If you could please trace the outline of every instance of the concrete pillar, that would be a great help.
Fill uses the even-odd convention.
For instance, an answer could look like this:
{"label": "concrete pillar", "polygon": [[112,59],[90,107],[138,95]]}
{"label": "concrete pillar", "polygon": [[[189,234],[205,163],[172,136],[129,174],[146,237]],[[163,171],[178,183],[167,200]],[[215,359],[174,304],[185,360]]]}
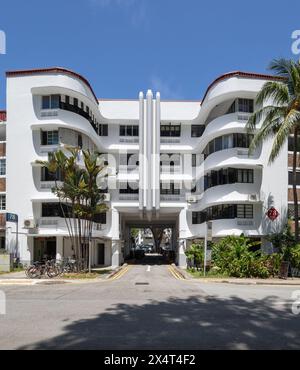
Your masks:
{"label": "concrete pillar", "polygon": [[186,268],[187,264],[187,261],[185,253],[186,249],[186,239],[179,239],[178,246],[177,260],[178,266],[182,268]]}
{"label": "concrete pillar", "polygon": [[144,142],[144,118],[145,120],[144,113],[144,96],[143,92],[140,92],[139,97],[139,164],[140,162],[139,171],[140,178],[139,205],[139,209],[142,211],[144,207],[144,195],[145,197],[144,191],[145,187],[144,182],[145,161]]}
{"label": "concrete pillar", "polygon": [[58,260],[62,260],[64,256],[63,245],[63,236],[57,236],[56,239],[56,259]]}
{"label": "concrete pillar", "polygon": [[146,97],[146,115],[144,135],[144,150],[146,155],[147,167],[147,171],[145,171],[146,178],[144,178],[145,185],[146,189],[146,211],[152,211],[152,180],[151,182],[152,175],[151,171],[152,167],[151,167],[153,140],[153,94],[151,90],[148,90]]}
{"label": "concrete pillar", "polygon": [[121,248],[121,241],[119,240],[112,240],[112,267],[115,268],[120,266],[123,260]]}

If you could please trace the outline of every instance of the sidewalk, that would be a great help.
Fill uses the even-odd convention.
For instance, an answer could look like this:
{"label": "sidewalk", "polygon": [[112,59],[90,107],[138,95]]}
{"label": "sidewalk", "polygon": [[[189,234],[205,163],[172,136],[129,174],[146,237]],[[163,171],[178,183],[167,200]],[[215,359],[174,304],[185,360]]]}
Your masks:
{"label": "sidewalk", "polygon": [[300,288],[300,279],[298,278],[289,278],[286,280],[277,278],[265,279],[246,278],[242,279],[238,278],[192,278],[190,279],[205,283],[222,283],[226,284],[247,285],[276,285],[295,286],[299,286]]}
{"label": "sidewalk", "polygon": [[[106,281],[113,277],[117,273],[124,267],[124,265],[116,269],[110,267],[111,272],[107,274],[100,275],[94,278],[89,278],[83,279],[56,277],[52,279],[46,277],[39,279],[30,279],[26,277],[25,271],[8,273],[0,274],[0,286],[3,285],[55,285],[73,283],[81,284],[94,283]],[[107,270],[110,268],[95,268],[94,267],[93,271],[98,271]]]}
{"label": "sidewalk", "polygon": [[176,269],[186,280],[198,282],[209,283],[222,283],[226,284],[247,285],[277,285],[296,286],[300,286],[300,278],[290,278],[286,279],[272,278],[268,279],[248,278],[217,278],[212,277],[206,278],[200,278],[194,277],[185,270],[173,265]]}

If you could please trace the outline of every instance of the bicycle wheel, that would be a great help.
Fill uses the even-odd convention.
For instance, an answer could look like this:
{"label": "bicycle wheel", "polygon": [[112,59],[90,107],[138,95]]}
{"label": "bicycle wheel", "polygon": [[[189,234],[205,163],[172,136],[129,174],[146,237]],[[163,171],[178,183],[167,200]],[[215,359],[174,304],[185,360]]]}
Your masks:
{"label": "bicycle wheel", "polygon": [[36,266],[32,266],[30,267],[26,270],[26,274],[28,278],[32,279],[36,279],[41,277],[41,273],[40,269]]}
{"label": "bicycle wheel", "polygon": [[59,274],[59,270],[54,266],[50,266],[46,268],[46,273],[49,278],[53,278],[58,276]]}

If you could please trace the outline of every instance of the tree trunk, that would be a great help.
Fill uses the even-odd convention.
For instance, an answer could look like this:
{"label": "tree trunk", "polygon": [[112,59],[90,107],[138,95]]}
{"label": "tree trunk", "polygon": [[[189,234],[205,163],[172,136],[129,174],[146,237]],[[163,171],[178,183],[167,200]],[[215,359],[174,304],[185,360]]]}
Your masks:
{"label": "tree trunk", "polygon": [[299,223],[298,204],[297,183],[297,169],[298,149],[298,129],[299,128],[295,127],[294,132],[294,140],[293,161],[293,191],[294,207],[294,211],[295,231],[295,237],[297,244],[299,241]]}

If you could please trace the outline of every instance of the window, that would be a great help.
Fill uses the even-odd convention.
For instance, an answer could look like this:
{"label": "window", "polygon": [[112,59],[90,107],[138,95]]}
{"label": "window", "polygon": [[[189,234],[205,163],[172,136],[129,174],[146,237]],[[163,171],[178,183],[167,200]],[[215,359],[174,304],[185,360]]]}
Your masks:
{"label": "window", "polygon": [[201,137],[203,135],[205,128],[205,126],[203,125],[191,125],[191,137]]}
{"label": "window", "polygon": [[107,222],[107,215],[105,211],[104,213],[102,213],[96,214],[93,221],[96,223],[101,224],[106,224]]}
{"label": "window", "polygon": [[237,172],[237,182],[240,183],[253,183],[254,179],[253,178],[253,170],[242,169],[238,169]]}
{"label": "window", "polygon": [[236,112],[236,101],[234,101],[230,107],[227,112],[227,114],[231,114]]}
{"label": "window", "polygon": [[46,167],[42,167],[41,172],[41,181],[50,182],[58,181],[62,181],[62,176],[60,171],[58,170],[54,173],[49,172],[48,168]]}
{"label": "window", "polygon": [[52,95],[48,96],[42,96],[42,109],[58,109],[60,106],[60,95]]}
{"label": "window", "polygon": [[204,190],[215,186],[227,184],[242,183],[254,183],[254,171],[250,169],[242,169],[228,168],[226,169],[222,169],[218,171],[212,171],[205,176],[204,181]]}
{"label": "window", "polygon": [[192,154],[192,167],[196,167],[197,165],[197,155],[196,154]]}
{"label": "window", "polygon": [[248,113],[253,113],[254,111],[254,100],[250,99],[243,99],[239,98],[238,101],[238,110],[239,112]]}
{"label": "window", "polygon": [[139,136],[139,126],[135,125],[130,125],[124,126],[126,125],[121,125],[120,128],[120,136],[128,136],[132,137],[135,136]]}
{"label": "window", "polygon": [[106,124],[100,124],[99,127],[99,136],[108,136],[108,125]]}
{"label": "window", "polygon": [[253,113],[254,111],[254,101],[253,99],[249,99],[239,98],[240,99],[235,100],[230,107],[227,112],[227,114],[236,113],[234,112],[247,113]]}
{"label": "window", "polygon": [[6,210],[6,195],[2,194],[0,196],[0,210]]}
{"label": "window", "polygon": [[58,131],[42,131],[42,140],[41,145],[58,145],[59,143],[59,138]]}
{"label": "window", "polygon": [[251,142],[253,138],[253,135],[251,135],[240,133],[235,133],[237,134],[232,134],[219,137],[216,138],[210,142],[209,143],[204,150],[202,154],[206,157],[215,152],[222,150],[233,148],[249,148]]}
{"label": "window", "polygon": [[43,203],[42,206],[42,217],[61,217],[61,212],[60,205],[57,203]]}
{"label": "window", "polygon": [[139,189],[137,184],[135,183],[128,183],[122,186],[121,184],[121,188],[119,190],[119,194],[139,194]]}
{"label": "window", "polygon": [[0,159],[0,175],[2,176],[6,175],[6,159]]}
{"label": "window", "polygon": [[80,133],[78,136],[78,148],[82,149],[83,145],[83,141],[82,136]]}
{"label": "window", "polygon": [[181,135],[181,125],[175,125],[169,124],[167,125],[161,125],[161,137],[180,137]]}
{"label": "window", "polygon": [[253,217],[253,205],[237,205],[237,218],[252,219]]}
{"label": "window", "polygon": [[192,212],[192,224],[200,224],[210,220],[227,219],[243,218],[244,219],[253,219],[253,205],[232,205],[229,204],[225,205],[221,205],[210,207],[205,210],[201,212]]}
{"label": "window", "polygon": [[[288,139],[288,151],[292,151],[293,153],[294,149],[294,138],[290,136]],[[299,153],[300,149],[300,136],[298,136],[297,145],[297,150]]]}
{"label": "window", "polygon": [[[289,185],[293,185],[293,172],[289,172]],[[296,177],[296,185],[300,185],[300,172],[297,172]]]}
{"label": "window", "polygon": [[180,190],[179,186],[172,182],[170,183],[161,183],[160,186],[160,194],[163,195],[180,195]]}

